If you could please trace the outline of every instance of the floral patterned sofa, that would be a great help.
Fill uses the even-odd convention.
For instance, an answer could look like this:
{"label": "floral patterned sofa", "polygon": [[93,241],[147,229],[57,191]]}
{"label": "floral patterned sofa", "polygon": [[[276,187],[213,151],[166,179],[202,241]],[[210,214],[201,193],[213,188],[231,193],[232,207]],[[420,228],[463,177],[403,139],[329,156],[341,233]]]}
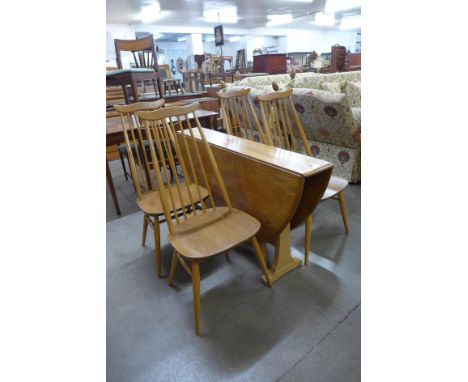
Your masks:
{"label": "floral patterned sofa", "polygon": [[290,88],[294,89],[292,98],[312,150],[315,156],[333,163],[334,167],[334,174],[344,178],[351,182],[360,182],[361,140],[361,129],[360,118],[361,114],[360,101],[360,71],[327,74],[299,73],[292,80],[289,74],[249,77],[237,82],[228,85],[223,91],[233,91],[249,87],[259,119],[260,115],[259,103],[254,100],[257,95],[274,91],[271,83],[276,82],[281,89]]}

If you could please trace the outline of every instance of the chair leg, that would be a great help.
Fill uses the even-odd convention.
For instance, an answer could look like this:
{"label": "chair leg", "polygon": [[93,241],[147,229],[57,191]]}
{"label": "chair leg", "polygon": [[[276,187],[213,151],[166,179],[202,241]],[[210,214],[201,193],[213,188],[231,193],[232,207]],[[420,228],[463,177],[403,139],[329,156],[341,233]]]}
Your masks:
{"label": "chair leg", "polygon": [[142,246],[145,247],[146,239],[148,224],[148,220],[146,219],[150,218],[145,214],[143,220],[143,225],[142,242]]}
{"label": "chair leg", "polygon": [[159,221],[157,217],[155,217],[153,225],[154,237],[155,247],[156,267],[157,271],[157,275],[160,279],[161,275],[161,264],[160,243],[160,230]]}
{"label": "chair leg", "polygon": [[261,247],[265,260],[266,262],[267,258],[267,244],[266,242],[262,244]]}
{"label": "chair leg", "polygon": [[310,249],[311,230],[312,224],[312,215],[310,215],[306,218],[305,225],[305,245],[304,262],[304,266],[308,266],[308,260]]}
{"label": "chair leg", "polygon": [[126,182],[127,180],[128,182],[128,177],[127,173],[124,159],[122,154],[119,150],[119,154],[123,170]]}
{"label": "chair leg", "polygon": [[172,258],[170,268],[168,279],[168,285],[171,286],[172,284],[173,279],[175,275],[177,267],[179,260],[175,248],[172,255]]}
{"label": "chair leg", "polygon": [[196,330],[196,335],[199,336],[200,334],[200,309],[201,311],[200,304],[200,282],[199,263],[196,261],[192,261],[192,283],[193,293],[194,311]]}
{"label": "chair leg", "polygon": [[262,252],[261,248],[255,236],[251,239],[252,243],[257,260],[259,263],[264,275],[266,280],[267,280],[268,287],[272,288],[272,283],[270,275],[268,270],[266,266],[264,255]]}
{"label": "chair leg", "polygon": [[338,195],[338,199],[341,211],[343,223],[344,225],[346,234],[348,234],[349,233],[347,217],[345,200],[344,197],[343,192],[340,192]]}

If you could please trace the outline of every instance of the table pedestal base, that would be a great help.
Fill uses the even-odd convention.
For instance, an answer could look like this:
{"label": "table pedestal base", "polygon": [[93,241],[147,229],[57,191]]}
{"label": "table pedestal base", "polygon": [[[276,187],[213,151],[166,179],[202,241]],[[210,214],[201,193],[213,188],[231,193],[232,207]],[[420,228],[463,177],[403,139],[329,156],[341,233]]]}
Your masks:
{"label": "table pedestal base", "polygon": [[[275,250],[275,255],[274,262],[272,268],[267,271],[269,271],[272,282],[274,282],[292,270],[301,266],[303,262],[299,259],[295,258],[291,255],[290,226],[289,223],[285,228],[276,238],[274,242]],[[266,280],[264,276],[262,276],[262,282],[266,284]]]}

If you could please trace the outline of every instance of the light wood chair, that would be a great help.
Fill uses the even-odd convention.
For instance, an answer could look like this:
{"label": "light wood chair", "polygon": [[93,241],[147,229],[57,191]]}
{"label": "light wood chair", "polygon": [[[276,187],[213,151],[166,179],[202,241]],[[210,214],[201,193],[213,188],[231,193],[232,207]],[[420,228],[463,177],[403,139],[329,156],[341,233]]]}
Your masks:
{"label": "light wood chair", "polygon": [[228,134],[255,141],[259,141],[263,143],[272,145],[272,141],[268,139],[257,117],[250,95],[250,89],[248,88],[242,90],[229,92],[218,92],[217,94],[220,99],[220,107],[223,124],[224,129]]}
{"label": "light wood chair", "polygon": [[[303,149],[308,156],[314,156],[310,148],[300,120],[291,97],[293,93],[292,88],[284,91],[278,91],[262,95],[258,95],[256,98],[260,104],[263,124],[266,132],[266,141],[273,142],[273,146],[294,151],[301,153]],[[333,199],[338,201],[346,234],[349,233],[345,201],[343,192],[348,184],[347,180],[333,175],[321,200]],[[312,214],[306,219],[305,226],[305,250],[304,265],[307,266],[310,247],[310,241],[312,222]]]}
{"label": "light wood chair", "polygon": [[[271,279],[265,263],[264,256],[255,235],[260,230],[260,222],[255,218],[233,207],[217,164],[196,114],[193,128],[189,115],[199,108],[199,103],[184,106],[166,108],[154,111],[141,111],[136,113],[144,125],[147,138],[150,144],[150,151],[153,162],[159,158],[163,158],[162,172],[155,171],[161,204],[168,224],[168,238],[174,249],[168,281],[169,286],[172,282],[179,262],[191,276],[192,280],[196,334],[200,335],[200,279],[199,264],[210,257],[221,254],[246,241],[251,243],[268,285],[271,288]],[[175,149],[175,153],[179,159],[181,169],[185,183],[180,183],[176,176],[174,187],[166,187],[162,176],[168,177],[166,163],[174,169],[176,162],[169,148],[172,144]],[[214,199],[210,183],[220,190],[223,202],[217,204]],[[215,179],[209,182],[206,175],[210,165]],[[173,214],[181,205],[188,205],[190,209],[181,208],[182,214]],[[209,195],[205,203],[201,189],[203,185]],[[188,137],[183,130],[182,119],[186,121]],[[195,141],[194,130],[200,135],[202,141]],[[201,209],[196,209],[195,200],[200,200]],[[164,151],[168,154],[167,162],[164,158]],[[190,268],[187,262],[192,263]]]}
{"label": "light wood chair", "polygon": [[[260,95],[256,97],[260,104],[262,119],[260,123],[257,117],[249,94],[251,89],[225,93],[221,92],[216,93],[220,98],[223,117],[223,123],[228,134],[256,141],[255,136],[259,137],[260,142],[273,146],[301,153],[305,152],[308,156],[313,156],[299,118],[290,97],[294,93],[292,89],[286,91],[269,93],[265,95]],[[325,192],[321,200],[334,199],[339,201],[345,232],[349,232],[346,212],[346,208],[343,191],[349,183],[344,179],[332,176]],[[305,221],[305,244],[304,265],[307,266],[310,247],[310,241],[312,222],[312,214]]]}
{"label": "light wood chair", "polygon": [[[161,277],[160,230],[160,224],[166,221],[160,194],[162,189],[171,189],[182,184],[177,178],[177,158],[173,156],[173,147],[169,147],[161,154],[153,156],[151,152],[150,138],[143,129],[136,113],[142,111],[152,111],[160,109],[164,106],[165,101],[163,99],[157,101],[136,103],[125,105],[115,105],[115,109],[119,112],[124,133],[126,152],[134,186],[137,193],[137,205],[144,214],[143,223],[142,246],[145,246],[148,224],[152,228],[154,233],[156,268],[158,277]],[[174,215],[185,213],[185,209],[195,208],[201,200],[208,197],[208,191],[201,185],[190,200],[185,190],[183,201],[175,204],[170,213]],[[163,165],[166,171],[166,183],[156,182],[152,173],[160,174],[159,170]],[[170,184],[166,161],[169,156],[171,160],[171,172],[177,184]],[[188,190],[193,189],[195,185],[188,185]]]}
{"label": "light wood chair", "polygon": [[181,90],[181,94],[184,94],[184,90],[181,84],[180,79],[176,79],[172,78],[172,75],[171,70],[168,64],[163,64],[165,65],[159,65],[161,81],[162,79],[164,87],[164,93],[168,92],[169,96],[171,96],[171,90],[174,89],[178,95],[179,92],[179,88]]}

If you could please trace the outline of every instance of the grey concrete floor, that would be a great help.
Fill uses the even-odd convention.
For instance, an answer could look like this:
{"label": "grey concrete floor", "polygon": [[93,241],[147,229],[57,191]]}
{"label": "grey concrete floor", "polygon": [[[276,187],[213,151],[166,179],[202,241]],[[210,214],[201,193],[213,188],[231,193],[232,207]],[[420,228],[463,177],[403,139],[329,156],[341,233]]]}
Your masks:
{"label": "grey concrete floor", "polygon": [[[195,336],[194,327],[191,281],[182,269],[178,269],[173,288],[167,286],[167,275],[172,251],[166,239],[166,225],[162,226],[162,246],[163,278],[155,277],[154,246],[150,229],[146,248],[141,246],[142,215],[135,206],[135,194],[130,183],[126,183],[118,161],[110,163],[123,215],[117,218],[107,191],[107,381],[247,381],[251,382],[288,381],[335,381],[352,382],[360,380],[360,185],[350,185],[345,192],[351,232],[345,236],[342,226],[338,203],[333,200],[321,203],[314,214],[309,265],[296,269],[277,281],[271,290],[260,282],[261,272],[249,247],[243,246],[230,252],[229,261],[222,255],[201,264],[201,304],[202,308],[201,337]],[[301,225],[292,232],[293,256],[303,258],[304,229]],[[268,247],[268,258],[270,265],[273,258],[273,247]]]}

